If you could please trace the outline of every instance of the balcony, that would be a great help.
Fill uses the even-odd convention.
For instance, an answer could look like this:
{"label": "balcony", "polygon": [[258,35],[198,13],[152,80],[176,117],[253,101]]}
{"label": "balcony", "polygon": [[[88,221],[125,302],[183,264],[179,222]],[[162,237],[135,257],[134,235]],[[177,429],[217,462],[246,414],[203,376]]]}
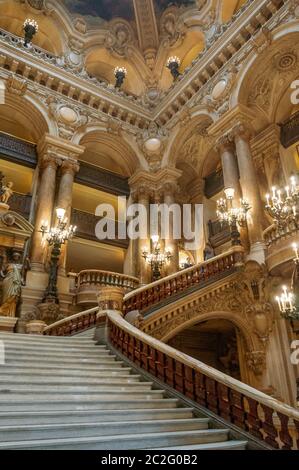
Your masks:
{"label": "balcony", "polygon": [[216,221],[209,220],[208,224],[209,236],[209,241],[211,245],[214,249],[219,247],[227,243],[231,240],[231,235],[229,226],[227,224],[223,224],[218,220],[214,220]]}
{"label": "balcony", "polygon": [[77,274],[70,273],[69,275],[72,279],[71,284],[71,292],[76,295],[76,305],[93,306],[97,305],[97,296],[101,287],[119,287],[123,289],[125,293],[131,292],[139,287],[139,279],[122,274],[98,270],[85,270]]}
{"label": "balcony", "polygon": [[279,273],[278,268],[292,260],[294,257],[294,252],[292,248],[292,243],[299,243],[299,217],[297,216],[296,220],[291,220],[283,226],[278,226],[277,224],[273,224],[265,230],[263,235],[267,248],[267,253],[266,260],[269,271],[273,274],[275,274],[275,269],[278,275]]}

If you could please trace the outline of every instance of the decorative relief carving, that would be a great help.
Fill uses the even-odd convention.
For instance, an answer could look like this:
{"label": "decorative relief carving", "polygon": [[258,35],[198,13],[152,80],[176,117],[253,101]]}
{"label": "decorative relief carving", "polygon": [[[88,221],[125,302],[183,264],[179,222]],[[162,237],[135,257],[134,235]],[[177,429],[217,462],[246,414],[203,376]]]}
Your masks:
{"label": "decorative relief carving", "polygon": [[6,90],[11,93],[20,96],[26,95],[25,94],[27,90],[27,81],[24,79],[17,78],[16,76],[10,76],[7,81],[6,84]]}
{"label": "decorative relief carving", "polygon": [[71,140],[74,134],[75,130],[87,124],[89,120],[87,113],[85,114],[79,106],[74,106],[66,105],[62,102],[53,96],[49,96],[46,100],[50,115],[55,119],[58,125],[59,131],[59,136],[64,139]]}
{"label": "decorative relief carving", "polygon": [[175,46],[176,48],[182,43],[185,37],[187,29],[179,15],[179,10],[177,7],[173,7],[166,10],[162,16],[160,22],[160,39],[162,43],[162,47],[170,48]]}
{"label": "decorative relief carving", "polygon": [[144,154],[147,160],[152,171],[157,171],[160,167],[163,154],[168,136],[168,133],[165,128],[158,126],[156,122],[152,121],[148,127],[146,131],[140,132],[137,136],[137,142],[140,148]]}
{"label": "decorative relief carving", "polygon": [[257,376],[262,374],[266,367],[266,356],[265,351],[250,351],[252,352],[247,352],[245,357],[249,368],[253,371],[256,376],[257,374]]}
{"label": "decorative relief carving", "polygon": [[110,22],[110,27],[105,40],[105,46],[111,53],[122,57],[126,57],[130,55],[130,48],[134,43],[134,34],[132,29],[129,23],[123,20],[117,20]]}

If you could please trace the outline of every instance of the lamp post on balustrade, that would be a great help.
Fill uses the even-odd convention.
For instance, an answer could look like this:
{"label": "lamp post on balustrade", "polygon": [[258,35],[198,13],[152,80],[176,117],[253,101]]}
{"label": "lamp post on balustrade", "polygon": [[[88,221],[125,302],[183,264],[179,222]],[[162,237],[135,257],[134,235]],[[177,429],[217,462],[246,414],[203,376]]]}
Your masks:
{"label": "lamp post on balustrade", "polygon": [[28,48],[32,41],[35,35],[37,34],[38,30],[38,25],[36,21],[32,19],[28,18],[29,19],[26,19],[23,26],[24,34],[24,46]]}
{"label": "lamp post on balustrade", "polygon": [[70,239],[75,235],[76,227],[71,226],[67,228],[68,220],[65,216],[65,209],[58,208],[56,211],[58,221],[57,226],[49,229],[46,223],[42,224],[40,231],[50,247],[53,247],[51,253],[51,259],[49,279],[48,285],[44,297],[43,302],[54,303],[59,304],[58,296],[57,281],[58,267],[61,251],[61,247]]}
{"label": "lamp post on balustrade", "polygon": [[240,199],[240,207],[235,207],[234,200],[235,192],[234,188],[228,188],[224,190],[226,198],[225,199],[221,198],[221,199],[217,201],[217,216],[221,224],[225,223],[229,225],[231,233],[232,246],[241,246],[240,234],[237,226],[246,227],[247,215],[250,209],[250,205],[248,201],[244,199]]}
{"label": "lamp post on balustrade", "polygon": [[161,249],[159,241],[159,237],[160,236],[156,235],[152,237],[153,250],[150,254],[146,249],[143,250],[142,255],[145,260],[151,267],[153,279],[155,281],[161,279],[161,270],[172,257],[172,254],[169,249],[164,252]]}

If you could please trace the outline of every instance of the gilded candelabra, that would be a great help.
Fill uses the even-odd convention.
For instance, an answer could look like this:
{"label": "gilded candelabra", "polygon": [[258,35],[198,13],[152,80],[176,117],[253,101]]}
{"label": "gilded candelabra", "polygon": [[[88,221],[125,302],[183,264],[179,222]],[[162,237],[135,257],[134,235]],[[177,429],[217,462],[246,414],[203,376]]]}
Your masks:
{"label": "gilded candelabra", "polygon": [[52,249],[51,256],[50,272],[48,286],[46,290],[43,302],[48,302],[59,303],[58,298],[57,279],[58,269],[58,265],[61,252],[61,246],[74,236],[76,231],[76,227],[72,226],[67,227],[68,220],[65,216],[65,210],[58,208],[56,211],[58,223],[55,227],[49,229],[47,224],[43,223],[40,230],[49,245],[53,247]]}
{"label": "gilded candelabra", "polygon": [[282,286],[282,291],[281,295],[276,297],[280,312],[282,317],[290,321],[299,320],[299,257],[298,248],[297,244],[293,244],[293,248],[295,253],[294,263],[295,265],[292,278],[292,283],[290,291],[286,286]]}
{"label": "gilded candelabra", "polygon": [[297,210],[299,199],[299,186],[297,185],[295,176],[290,177],[290,185],[285,187],[284,190],[272,187],[272,194],[266,194],[266,205],[265,207],[268,213],[274,220],[277,225],[282,226],[287,223],[291,220],[296,218],[297,214]]}
{"label": "gilded candelabra", "polygon": [[240,207],[234,207],[234,202],[235,190],[232,188],[228,188],[224,191],[226,197],[221,199],[217,201],[217,216],[220,222],[223,224],[225,223],[229,225],[231,231],[232,245],[234,246],[241,245],[240,236],[238,226],[243,227],[246,225],[248,211],[250,210],[250,206],[249,202],[245,199],[240,199]]}
{"label": "gilded candelabra", "polygon": [[172,254],[169,249],[162,253],[159,241],[159,236],[152,236],[153,251],[149,254],[146,249],[143,250],[142,255],[145,260],[151,267],[153,278],[154,281],[161,278],[161,271],[164,266],[169,262],[172,257]]}

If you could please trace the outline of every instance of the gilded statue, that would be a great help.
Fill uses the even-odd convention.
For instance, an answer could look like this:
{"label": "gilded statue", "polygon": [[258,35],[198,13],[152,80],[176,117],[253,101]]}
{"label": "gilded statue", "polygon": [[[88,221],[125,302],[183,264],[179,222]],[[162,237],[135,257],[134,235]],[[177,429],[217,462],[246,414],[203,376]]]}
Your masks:
{"label": "gilded statue", "polygon": [[15,317],[17,305],[21,295],[22,277],[22,272],[23,266],[21,263],[21,254],[14,252],[12,255],[12,261],[5,266],[2,270],[0,274],[3,279],[2,286],[2,304],[0,307],[0,316],[11,317]]}
{"label": "gilded statue", "polygon": [[7,184],[2,187],[1,195],[0,198],[0,202],[4,204],[7,204],[10,198],[13,194],[13,189],[12,191],[13,183],[14,182],[8,182]]}

